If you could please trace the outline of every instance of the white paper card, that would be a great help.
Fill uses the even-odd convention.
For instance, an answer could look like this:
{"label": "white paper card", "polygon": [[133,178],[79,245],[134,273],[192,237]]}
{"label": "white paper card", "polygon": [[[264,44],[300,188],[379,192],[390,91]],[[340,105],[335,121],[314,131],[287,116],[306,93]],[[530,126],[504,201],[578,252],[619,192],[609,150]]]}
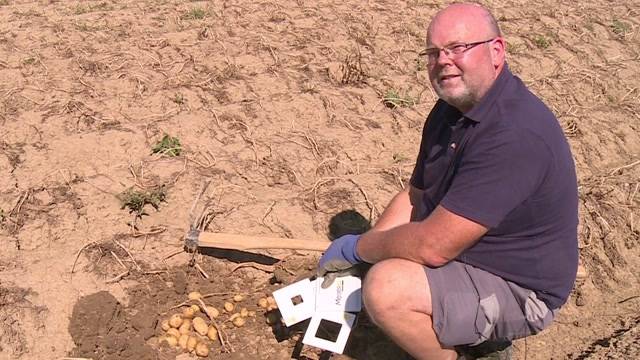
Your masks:
{"label": "white paper card", "polygon": [[337,312],[341,313],[346,312],[360,312],[362,307],[361,288],[361,279],[354,276],[337,277],[330,287],[323,289],[320,287],[324,278],[320,277],[316,280],[316,297],[315,312]]}
{"label": "white paper card", "polygon": [[[278,306],[284,322],[287,327],[312,317],[315,312],[315,307],[316,297],[315,290],[316,288],[315,279],[312,283],[309,279],[305,279],[273,292],[273,296]],[[293,302],[300,302],[296,304]]]}
{"label": "white paper card", "polygon": [[[305,344],[336,353],[341,354],[344,350],[347,341],[355,320],[356,316],[355,314],[340,312],[331,312],[325,313],[317,312],[311,319],[309,326],[302,341]],[[341,325],[340,329],[335,342],[323,338],[317,337],[320,324],[323,319]]]}

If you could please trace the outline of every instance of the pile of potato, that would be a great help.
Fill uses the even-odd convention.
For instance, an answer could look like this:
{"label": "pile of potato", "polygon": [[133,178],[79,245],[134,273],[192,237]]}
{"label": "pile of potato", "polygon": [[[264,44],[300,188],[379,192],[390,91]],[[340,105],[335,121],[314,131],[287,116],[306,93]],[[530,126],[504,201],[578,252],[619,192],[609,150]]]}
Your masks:
{"label": "pile of potato", "polygon": [[[188,296],[190,305],[185,305],[180,313],[175,313],[161,322],[161,328],[165,332],[160,341],[165,342],[172,347],[176,347],[201,357],[207,357],[210,351],[210,344],[218,342],[218,329],[214,321],[209,322],[208,319],[218,319],[221,314],[219,310],[212,306],[207,305],[203,307],[202,295],[198,292],[190,292]],[[238,305],[245,300],[244,295],[235,295],[231,300],[224,303],[223,308],[223,313],[229,316],[225,319],[236,327],[244,326],[248,317],[255,317],[257,311],[251,311],[244,307],[238,309]],[[266,311],[270,311],[278,308],[272,296],[258,300],[258,306]],[[271,323],[269,316],[266,321]]]}

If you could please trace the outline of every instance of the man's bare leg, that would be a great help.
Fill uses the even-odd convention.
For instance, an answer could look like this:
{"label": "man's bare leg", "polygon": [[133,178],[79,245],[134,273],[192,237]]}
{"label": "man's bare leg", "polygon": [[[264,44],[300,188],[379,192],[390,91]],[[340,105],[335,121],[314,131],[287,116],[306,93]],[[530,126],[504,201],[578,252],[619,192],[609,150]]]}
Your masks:
{"label": "man's bare leg", "polygon": [[373,322],[389,335],[393,341],[417,359],[442,360],[456,359],[456,352],[451,349],[444,349],[438,341],[432,325],[432,314],[430,290],[426,274],[422,266],[416,263],[401,259],[389,259],[375,264],[368,272],[363,284],[363,296],[366,309]]}

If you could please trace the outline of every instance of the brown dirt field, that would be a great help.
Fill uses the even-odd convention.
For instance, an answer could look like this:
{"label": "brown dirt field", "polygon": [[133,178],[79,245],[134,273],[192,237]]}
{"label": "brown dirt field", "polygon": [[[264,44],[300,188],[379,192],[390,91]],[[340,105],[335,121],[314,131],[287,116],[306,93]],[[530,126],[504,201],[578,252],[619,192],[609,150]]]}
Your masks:
{"label": "brown dirt field", "polygon": [[[30,1],[0,0],[0,277],[0,359],[60,359],[66,357],[105,359],[187,359],[195,357],[159,344],[159,320],[169,317],[190,291],[201,290],[207,303],[220,309],[235,293],[246,297],[237,305],[256,312],[242,328],[233,327],[224,313],[217,320],[228,341],[227,348],[212,344],[209,359],[315,359],[328,357],[299,343],[301,329],[267,325],[265,312],[256,301],[284,284],[309,275],[319,256],[313,252],[261,251],[262,256],[212,251],[194,257],[181,251],[194,200],[205,182],[211,182],[194,214],[202,214],[202,227],[210,231],[299,238],[327,238],[332,218],[343,210],[354,210],[373,222],[390,199],[408,179],[417,150],[423,121],[435,100],[417,53],[422,48],[427,20],[447,3],[440,1],[200,1]],[[577,164],[580,187],[580,258],[586,271],[554,325],[537,336],[516,342],[517,359],[627,359],[640,357],[640,83],[640,7],[636,1],[487,1],[507,35],[510,67],[552,108],[565,130]],[[346,354],[332,358],[397,359],[399,351],[362,317]],[[127,189],[154,194],[138,212],[121,207]],[[181,154],[151,152],[165,133],[180,139]],[[394,92],[404,99],[395,105],[383,99]]]}

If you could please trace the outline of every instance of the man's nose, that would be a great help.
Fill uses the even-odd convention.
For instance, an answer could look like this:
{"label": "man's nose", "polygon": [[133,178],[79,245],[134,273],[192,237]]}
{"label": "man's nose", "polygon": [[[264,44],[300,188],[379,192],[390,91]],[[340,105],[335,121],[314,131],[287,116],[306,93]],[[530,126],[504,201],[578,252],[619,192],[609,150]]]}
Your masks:
{"label": "man's nose", "polygon": [[435,60],[438,65],[441,65],[450,64],[452,61],[447,50],[443,48],[438,50],[439,51]]}

